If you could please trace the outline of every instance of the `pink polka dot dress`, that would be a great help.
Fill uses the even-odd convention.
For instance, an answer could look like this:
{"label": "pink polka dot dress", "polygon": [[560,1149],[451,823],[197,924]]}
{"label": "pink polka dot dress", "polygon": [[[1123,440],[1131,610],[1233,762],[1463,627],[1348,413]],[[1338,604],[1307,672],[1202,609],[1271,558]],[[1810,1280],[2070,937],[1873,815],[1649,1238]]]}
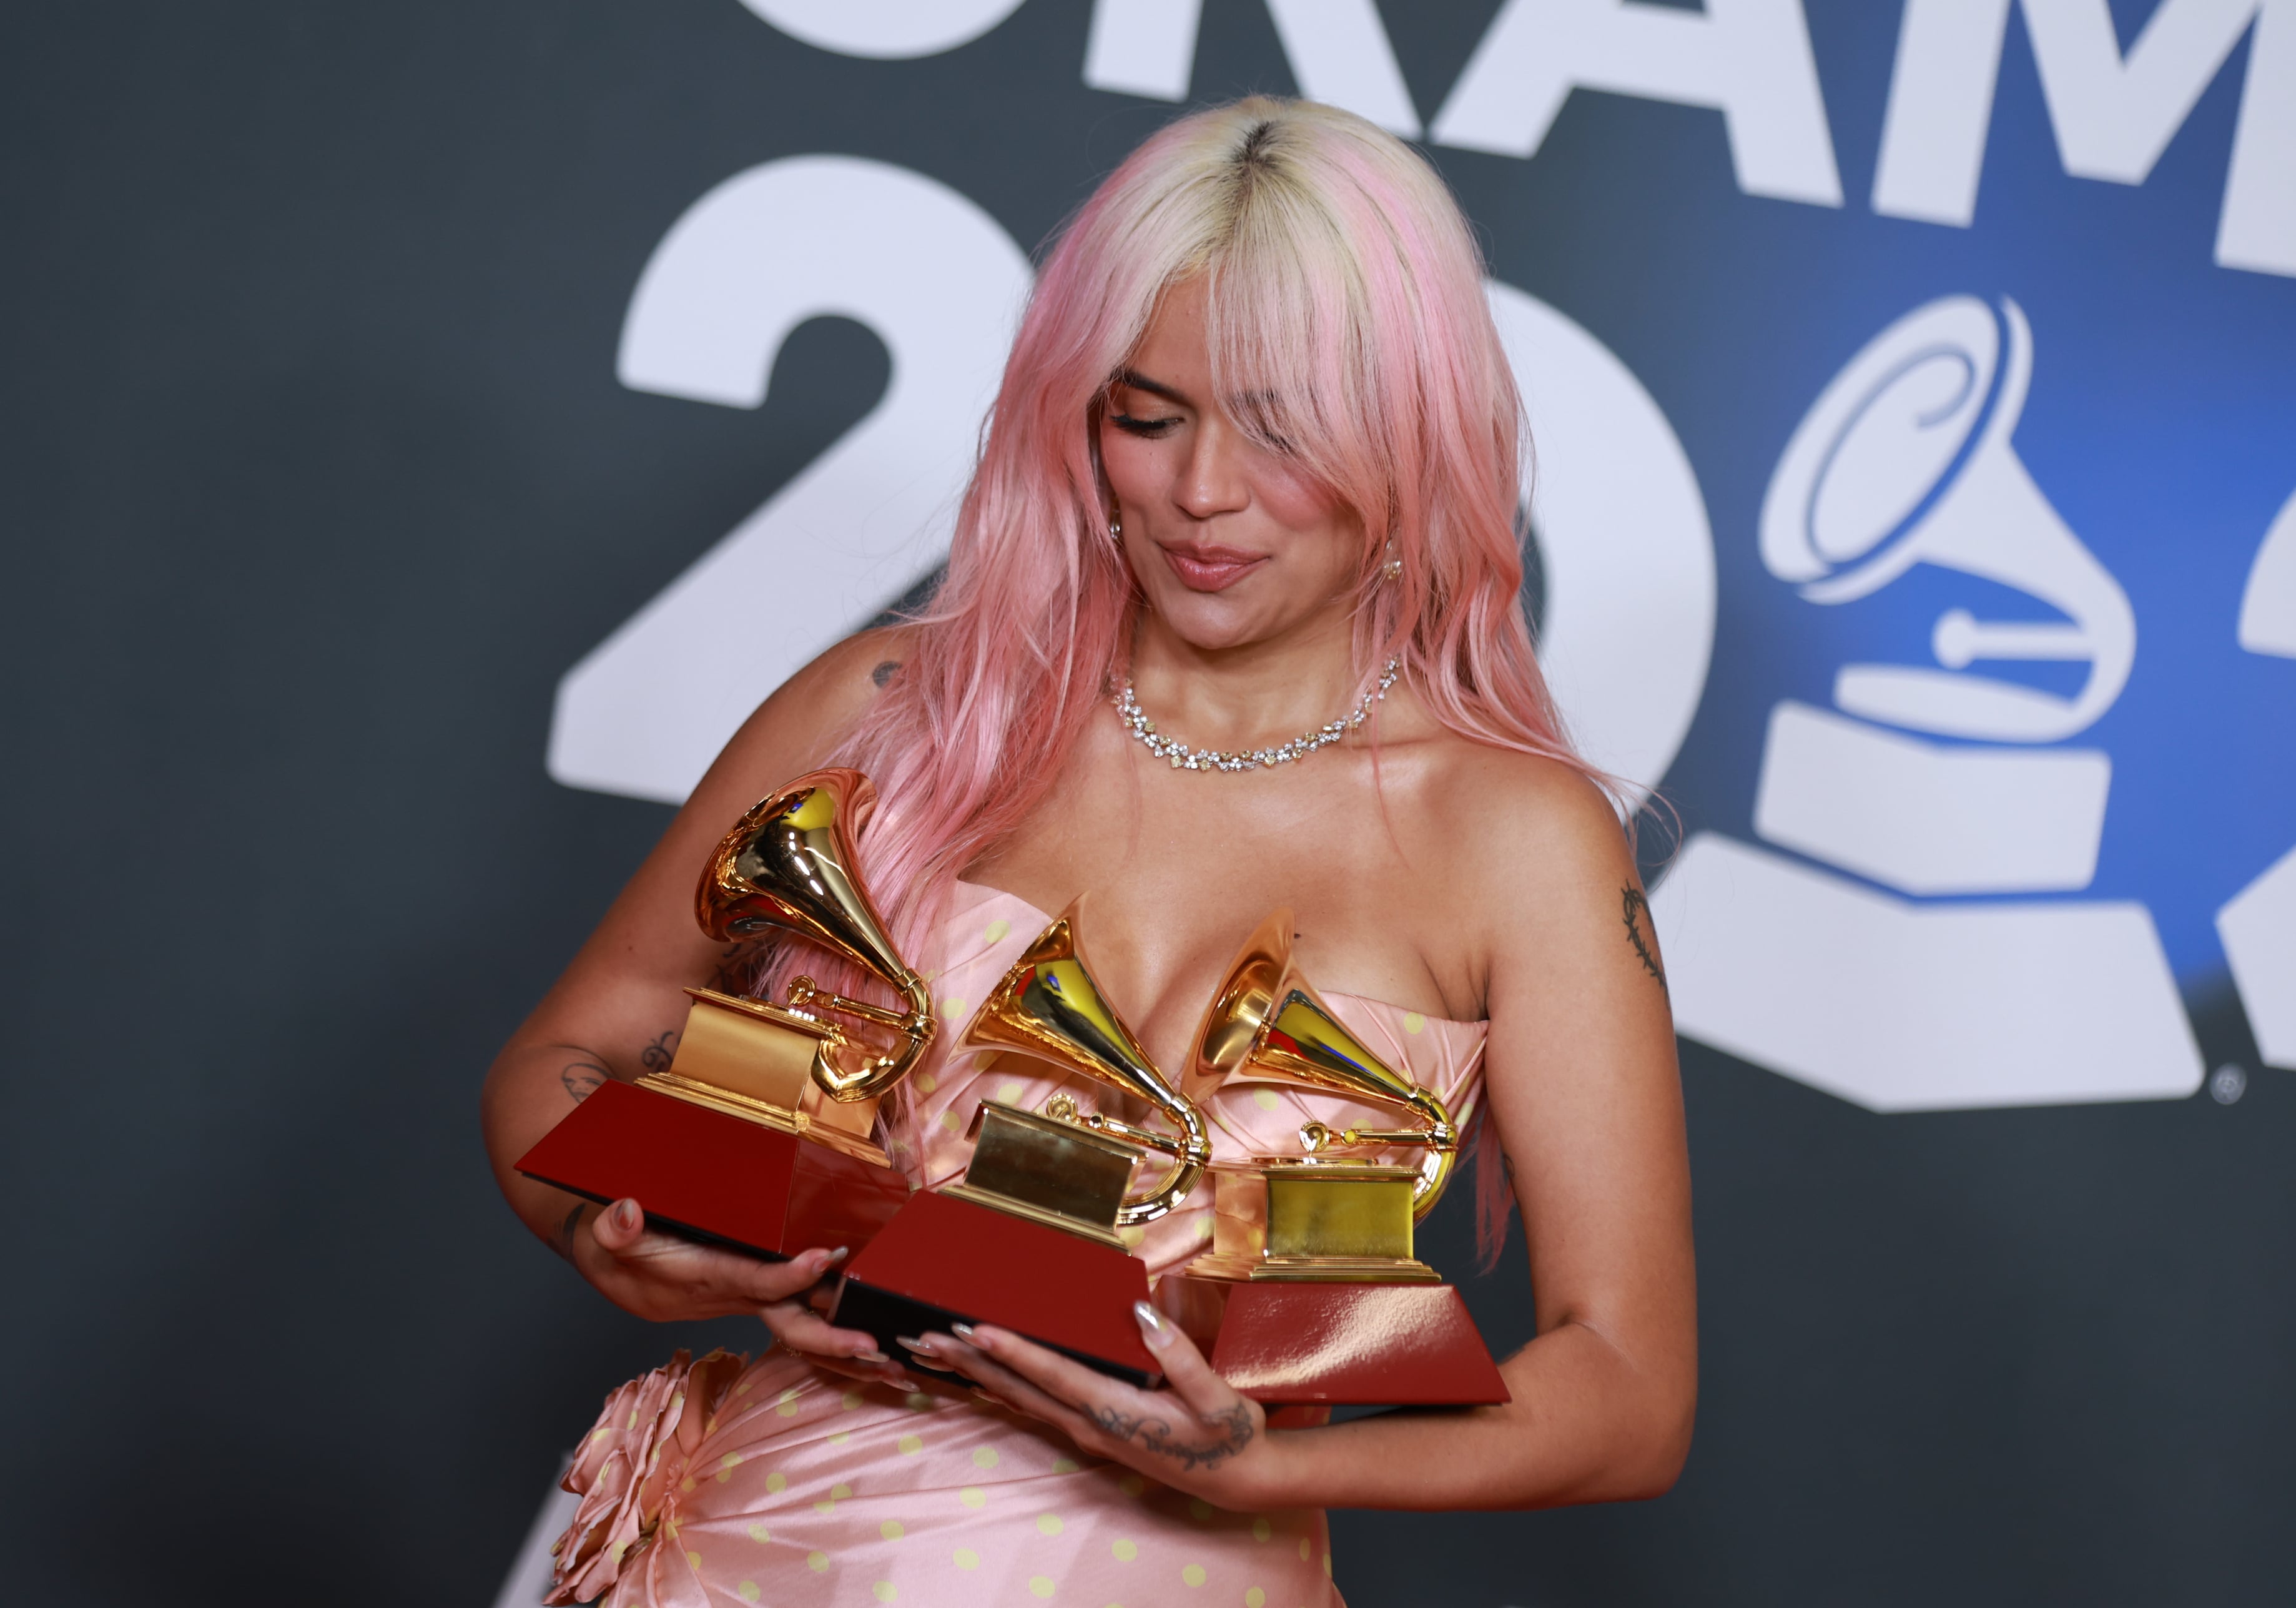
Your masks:
{"label": "pink polka dot dress", "polygon": [[[758,1603],[775,1608],[1152,1608],[1172,1603],[1224,1608],[1341,1608],[1322,1511],[1228,1512],[1168,1489],[1124,1466],[1087,1458],[1054,1430],[974,1400],[864,1385],[777,1349],[752,1359],[719,1352],[695,1362],[685,1355],[617,1391],[577,1452],[565,1485],[584,1498],[558,1546],[553,1604],[603,1602],[613,1608],[684,1608]],[[975,1006],[1050,919],[1015,896],[963,883],[919,961],[934,985],[943,1026],[935,1048],[911,1080],[890,1148],[913,1179],[934,1186],[961,1176],[971,1147],[962,1137],[985,1097],[1037,1106],[1066,1081],[1043,1062],[948,1054]],[[1444,1021],[1347,995],[1325,996],[1349,1030],[1444,1097],[1463,1124],[1480,1096],[1484,1025]],[[1390,1113],[1324,1096],[1262,1088],[1223,1092],[1208,1109],[1217,1159],[1296,1151],[1301,1121],[1386,1123]],[[1211,1238],[1210,1180],[1185,1204],[1135,1235],[1153,1278],[1186,1262]]]}

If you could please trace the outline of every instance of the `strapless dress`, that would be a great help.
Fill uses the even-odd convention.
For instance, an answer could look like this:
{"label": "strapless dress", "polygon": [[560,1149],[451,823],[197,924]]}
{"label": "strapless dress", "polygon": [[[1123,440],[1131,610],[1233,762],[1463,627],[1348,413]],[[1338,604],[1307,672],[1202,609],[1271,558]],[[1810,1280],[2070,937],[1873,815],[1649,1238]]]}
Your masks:
{"label": "strapless dress", "polygon": [[[617,1391],[578,1450],[564,1483],[583,1500],[559,1545],[552,1604],[603,1600],[617,1608],[689,1608],[752,1602],[777,1608],[860,1608],[876,1603],[956,1608],[1043,1603],[1091,1608],[1197,1603],[1216,1608],[1340,1608],[1323,1511],[1226,1512],[1122,1466],[1087,1457],[1050,1428],[977,1402],[864,1385],[775,1348],[752,1359],[718,1351],[696,1362],[685,1355]],[[1014,895],[964,882],[916,959],[933,986],[943,1030],[908,1084],[888,1146],[914,1186],[939,1185],[963,1174],[972,1111],[987,1097],[1037,1107],[1070,1080],[1025,1058],[950,1054],[974,1008],[1051,919]],[[1356,996],[1324,994],[1335,1013],[1368,1047],[1440,1095],[1464,1128],[1480,1100],[1485,1024],[1444,1021]],[[1298,1152],[1301,1122],[1390,1124],[1393,1113],[1328,1096],[1263,1087],[1222,1091],[1206,1107],[1217,1161]],[[1204,1250],[1213,1233],[1210,1179],[1183,1206],[1129,1237],[1155,1279]]]}

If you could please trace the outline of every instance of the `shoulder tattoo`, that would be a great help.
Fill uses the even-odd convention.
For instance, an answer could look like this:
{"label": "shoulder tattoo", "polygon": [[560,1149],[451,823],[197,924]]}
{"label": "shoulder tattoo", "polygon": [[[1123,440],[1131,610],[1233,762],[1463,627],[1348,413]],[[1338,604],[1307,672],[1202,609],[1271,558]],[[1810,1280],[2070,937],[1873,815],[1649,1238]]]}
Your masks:
{"label": "shoulder tattoo", "polygon": [[1644,968],[1663,990],[1670,994],[1664,972],[1656,961],[1648,934],[1652,931],[1648,901],[1642,890],[1630,883],[1622,888],[1623,922],[1630,942]]}
{"label": "shoulder tattoo", "polygon": [[871,677],[874,685],[880,688],[885,687],[902,666],[899,660],[885,660],[877,664],[871,672]]}

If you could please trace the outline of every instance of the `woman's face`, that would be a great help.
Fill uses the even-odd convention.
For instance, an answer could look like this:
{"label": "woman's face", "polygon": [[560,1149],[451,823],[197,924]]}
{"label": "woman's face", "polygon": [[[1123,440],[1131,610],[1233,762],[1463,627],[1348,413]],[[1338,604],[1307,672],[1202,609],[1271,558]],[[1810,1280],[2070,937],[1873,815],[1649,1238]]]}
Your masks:
{"label": "woman's face", "polygon": [[1173,287],[1111,392],[1100,431],[1101,459],[1120,516],[1123,549],[1154,614],[1185,642],[1202,650],[1237,647],[1283,636],[1308,622],[1344,617],[1359,567],[1365,535],[1357,515],[1284,456],[1257,445],[1240,431],[1213,395],[1205,320],[1205,288],[1201,277]]}

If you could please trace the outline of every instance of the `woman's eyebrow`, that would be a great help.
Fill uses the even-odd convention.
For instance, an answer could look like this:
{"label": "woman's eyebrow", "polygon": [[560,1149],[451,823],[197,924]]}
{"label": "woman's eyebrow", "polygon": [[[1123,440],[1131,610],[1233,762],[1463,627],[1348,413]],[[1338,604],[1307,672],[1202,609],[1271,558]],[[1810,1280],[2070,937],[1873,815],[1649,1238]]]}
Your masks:
{"label": "woman's eyebrow", "polygon": [[1119,370],[1115,378],[1118,385],[1147,392],[1180,406],[1190,406],[1188,398],[1176,389],[1142,375],[1136,371],[1128,367]]}

